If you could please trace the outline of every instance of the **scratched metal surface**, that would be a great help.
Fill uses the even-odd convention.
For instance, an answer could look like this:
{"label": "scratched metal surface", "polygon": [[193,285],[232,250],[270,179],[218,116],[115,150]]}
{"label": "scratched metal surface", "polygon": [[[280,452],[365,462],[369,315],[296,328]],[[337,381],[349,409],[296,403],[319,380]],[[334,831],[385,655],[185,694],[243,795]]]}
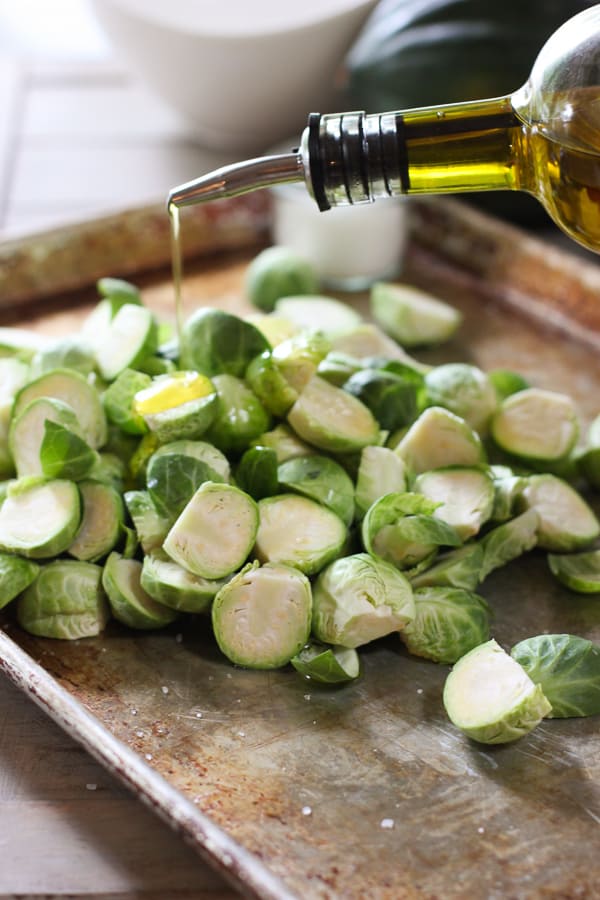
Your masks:
{"label": "scratched metal surface", "polygon": [[[253,672],[231,667],[218,653],[204,618],[188,618],[157,634],[140,634],[112,625],[101,638],[71,643],[36,639],[22,633],[6,613],[0,647],[4,670],[195,845],[253,897],[404,899],[408,898],[583,898],[600,896],[600,719],[547,721],[518,744],[482,749],[456,732],[445,718],[440,696],[448,668],[408,656],[394,637],[364,649],[364,676],[356,683],[337,690],[310,686],[291,671]],[[586,420],[600,410],[600,356],[592,347],[567,339],[501,304],[484,300],[484,285],[421,249],[413,248],[406,275],[462,307],[467,317],[459,339],[444,349],[444,358],[472,359],[485,367],[515,367],[538,384],[574,394]],[[493,635],[507,648],[524,637],[543,632],[572,632],[600,641],[600,599],[571,594],[550,579],[543,553],[534,553],[488,578],[481,590],[494,609]],[[188,278],[189,295],[238,310],[244,262],[225,262]],[[147,286],[147,299],[161,308],[171,294],[166,282]],[[73,704],[64,714],[61,688]]]}

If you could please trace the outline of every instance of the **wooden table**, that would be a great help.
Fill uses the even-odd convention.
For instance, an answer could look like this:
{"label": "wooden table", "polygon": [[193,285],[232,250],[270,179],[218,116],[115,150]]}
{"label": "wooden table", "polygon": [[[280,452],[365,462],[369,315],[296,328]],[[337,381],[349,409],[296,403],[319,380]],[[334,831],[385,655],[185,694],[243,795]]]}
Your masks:
{"label": "wooden table", "polygon": [[[0,680],[0,896],[114,898],[232,898],[236,895],[184,843],[124,789],[1,675]],[[169,187],[221,162],[219,157],[201,150],[189,139],[177,118],[154,101],[128,73],[110,61],[84,64],[16,60],[0,54],[0,239],[94,216],[123,206],[141,204],[164,196]]]}

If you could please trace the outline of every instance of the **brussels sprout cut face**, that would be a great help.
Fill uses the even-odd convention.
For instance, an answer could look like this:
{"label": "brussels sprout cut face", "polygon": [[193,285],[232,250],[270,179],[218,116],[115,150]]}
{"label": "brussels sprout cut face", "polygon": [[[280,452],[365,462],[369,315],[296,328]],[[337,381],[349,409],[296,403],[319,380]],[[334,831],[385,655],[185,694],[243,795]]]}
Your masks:
{"label": "brussels sprout cut face", "polygon": [[213,603],[212,616],[214,633],[221,650],[235,664],[251,668],[268,669],[283,666],[297,654],[307,641],[310,629],[312,602],[310,583],[298,570],[281,564],[268,564],[260,568],[256,563],[245,568],[220,590]]}
{"label": "brussels sprout cut face", "polygon": [[255,554],[262,562],[283,563],[297,568],[307,575],[315,574],[340,553],[347,537],[347,530],[342,520],[334,512],[309,498],[290,494],[283,494],[264,499],[259,502],[259,525],[256,537]]}
{"label": "brussels sprout cut face", "polygon": [[520,665],[507,654],[493,639],[473,649],[459,660],[447,678],[444,689],[443,702],[451,722],[470,737],[480,742],[491,744],[510,742],[528,734],[552,709],[540,686],[535,684]]}

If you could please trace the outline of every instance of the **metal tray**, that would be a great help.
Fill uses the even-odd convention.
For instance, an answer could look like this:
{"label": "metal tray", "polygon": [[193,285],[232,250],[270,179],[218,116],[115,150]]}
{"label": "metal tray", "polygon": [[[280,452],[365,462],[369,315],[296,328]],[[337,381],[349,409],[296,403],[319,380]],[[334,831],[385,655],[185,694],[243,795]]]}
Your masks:
{"label": "metal tray", "polygon": [[[598,719],[545,721],[529,736],[512,745],[484,748],[468,741],[449,724],[440,701],[447,668],[408,656],[393,636],[364,649],[364,677],[345,688],[328,689],[305,683],[293,671],[253,672],[231,667],[218,653],[204,618],[191,616],[156,634],[133,633],[112,623],[101,638],[71,642],[41,640],[22,633],[6,609],[0,619],[0,669],[248,896],[264,898],[367,898],[375,900],[406,898],[584,898],[600,896],[600,732]],[[459,204],[434,200],[413,204],[413,230],[404,277],[455,303],[466,315],[460,337],[429,359],[470,359],[485,368],[513,367],[537,384],[573,394],[586,421],[600,410],[600,268],[593,261],[563,252]],[[543,553],[534,552],[491,576],[481,588],[494,610],[493,634],[504,647],[540,632],[572,632],[600,642],[600,599],[572,594],[551,579]],[[254,206],[246,216],[238,254],[231,239],[225,251],[204,221],[204,240],[193,249],[205,257],[187,273],[187,295],[237,311],[243,310],[241,283],[246,261],[264,239],[265,209]],[[59,273],[56,288],[79,287],[84,291],[19,311],[20,323],[55,333],[68,332],[94,299],[85,286],[98,274],[119,274],[110,253],[111,270],[79,268],[78,284]],[[147,301],[163,315],[173,312],[169,275],[139,273]],[[39,300],[37,292],[21,288],[18,303]],[[102,249],[104,233],[99,225],[95,244]],[[241,216],[239,203],[228,212]],[[355,301],[364,310],[364,296]]]}

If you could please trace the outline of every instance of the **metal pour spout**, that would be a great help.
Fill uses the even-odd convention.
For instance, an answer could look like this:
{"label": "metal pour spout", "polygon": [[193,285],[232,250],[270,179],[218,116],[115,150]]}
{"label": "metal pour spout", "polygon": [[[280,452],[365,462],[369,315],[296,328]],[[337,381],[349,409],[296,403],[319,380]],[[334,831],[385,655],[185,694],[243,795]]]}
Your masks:
{"label": "metal pour spout", "polygon": [[168,196],[168,207],[181,207],[209,201],[234,197],[255,190],[279,184],[305,181],[305,168],[302,155],[298,150],[287,154],[267,156],[225,166],[205,175],[172,189]]}

